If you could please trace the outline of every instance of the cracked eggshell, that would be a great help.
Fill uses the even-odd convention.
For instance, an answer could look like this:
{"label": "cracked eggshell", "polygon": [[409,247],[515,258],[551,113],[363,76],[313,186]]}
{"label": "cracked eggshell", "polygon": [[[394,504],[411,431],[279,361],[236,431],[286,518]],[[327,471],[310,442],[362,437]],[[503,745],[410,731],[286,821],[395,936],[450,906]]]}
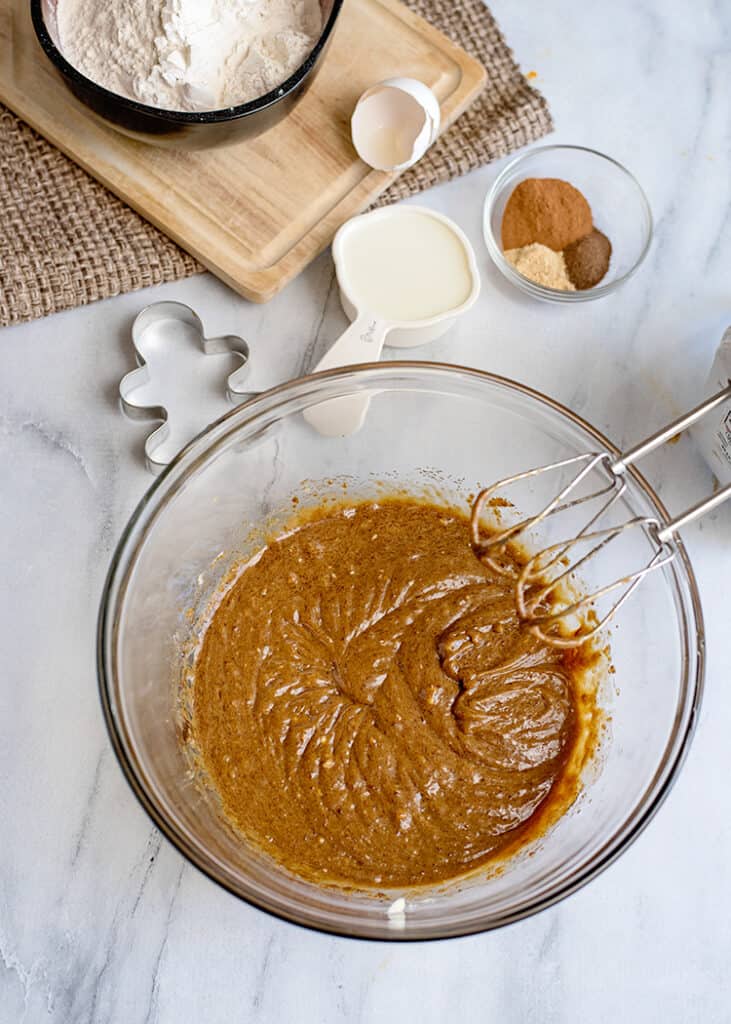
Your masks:
{"label": "cracked eggshell", "polygon": [[391,78],[371,87],[364,92],[356,105],[351,121],[351,137],[358,156],[373,169],[385,171],[401,171],[411,166],[420,159],[437,136],[440,124],[440,105],[433,91],[421,81],[409,78]]}

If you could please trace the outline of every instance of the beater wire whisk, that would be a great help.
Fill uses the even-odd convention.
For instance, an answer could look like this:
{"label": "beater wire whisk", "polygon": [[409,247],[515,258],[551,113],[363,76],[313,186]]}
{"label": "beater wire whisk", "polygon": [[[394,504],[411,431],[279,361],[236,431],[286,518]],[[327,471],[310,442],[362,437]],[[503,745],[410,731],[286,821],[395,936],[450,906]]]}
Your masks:
{"label": "beater wire whisk", "polygon": [[[506,477],[479,493],[472,508],[471,529],[473,547],[480,560],[498,574],[515,576],[515,598],[518,615],[536,636],[557,647],[576,648],[604,628],[648,574],[670,563],[678,550],[670,543],[681,528],[706,514],[731,497],[731,483],[666,523],[655,517],[637,517],[602,528],[601,523],[626,492],[626,469],[731,398],[731,379],[726,387],[697,407],[616,458],[606,452],[588,452]],[[505,527],[485,529],[484,520],[488,509],[495,513],[494,501],[508,486],[576,466],[578,471],[538,513]],[[623,573],[589,593],[584,593],[577,574],[611,544],[631,531],[641,531],[650,541],[654,550],[647,563]],[[567,513],[595,501],[599,507],[575,533],[563,540],[549,545],[526,557],[519,551],[517,557],[509,557],[510,548],[527,543],[527,535],[561,513]],[[588,494],[575,496],[581,484],[592,475],[604,471],[609,476],[606,484]],[[604,614],[597,614],[596,602],[619,590],[623,591]]]}

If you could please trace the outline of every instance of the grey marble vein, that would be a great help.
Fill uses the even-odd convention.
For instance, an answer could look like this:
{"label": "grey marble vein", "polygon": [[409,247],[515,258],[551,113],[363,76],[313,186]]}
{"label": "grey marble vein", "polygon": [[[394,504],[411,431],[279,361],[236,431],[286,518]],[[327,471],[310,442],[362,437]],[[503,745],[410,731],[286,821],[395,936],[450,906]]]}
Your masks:
{"label": "grey marble vein", "polygon": [[98,757],[84,811],[74,842],[70,865],[72,870],[75,868],[83,849],[99,797],[100,783],[103,768],[109,756],[109,750],[105,747]]}
{"label": "grey marble vein", "polygon": [[254,1015],[258,1015],[261,1009],[269,980],[268,971],[274,950],[275,944],[275,937],[273,933],[269,938],[264,948],[260,965],[257,972],[252,998],[252,1010]]}
{"label": "grey marble vein", "polygon": [[149,1001],[144,1018],[144,1024],[149,1024],[158,1019],[159,971],[168,943],[168,938],[173,916],[185,869],[185,865],[181,864],[175,886],[170,900],[162,936],[157,954],[155,958],[152,972]]}
{"label": "grey marble vein", "polygon": [[133,868],[131,875],[138,873],[140,865],[144,863],[144,872],[133,904],[129,915],[134,918],[143,899],[148,882],[155,868],[156,859],[159,854],[163,839],[157,830],[153,830],[150,834],[147,844],[138,862]]}
{"label": "grey marble vein", "polygon": [[303,353],[298,369],[298,375],[302,375],[313,370],[316,363],[321,357],[329,346],[336,340],[334,337],[323,339],[324,330],[328,315],[331,309],[331,301],[338,288],[334,268],[332,268],[328,288],[324,298],[321,314],[316,322],[315,329]]}
{"label": "grey marble vein", "polygon": [[0,430],[5,437],[9,439],[18,434],[28,434],[55,451],[68,455],[84,476],[91,486],[95,486],[90,473],[89,468],[82,452],[66,437],[51,428],[42,420],[36,421],[30,418],[17,417],[10,417],[3,415],[0,419]]}

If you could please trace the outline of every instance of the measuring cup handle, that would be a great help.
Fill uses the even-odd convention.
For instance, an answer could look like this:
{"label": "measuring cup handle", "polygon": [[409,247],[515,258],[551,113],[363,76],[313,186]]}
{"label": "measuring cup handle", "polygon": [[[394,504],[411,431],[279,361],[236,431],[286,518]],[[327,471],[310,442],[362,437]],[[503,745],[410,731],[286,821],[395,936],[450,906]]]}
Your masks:
{"label": "measuring cup handle", "polygon": [[[384,322],[366,314],[360,314],[317,364],[315,371],[368,362],[377,361],[380,357],[388,328]],[[370,403],[371,393],[363,393],[329,400],[318,404],[304,413],[305,420],[323,436],[346,436],[355,432],[362,426]]]}
{"label": "measuring cup handle", "polygon": [[384,322],[369,314],[360,314],[325,354],[315,367],[313,372],[354,364],[377,361],[380,357],[387,332],[387,326]]}

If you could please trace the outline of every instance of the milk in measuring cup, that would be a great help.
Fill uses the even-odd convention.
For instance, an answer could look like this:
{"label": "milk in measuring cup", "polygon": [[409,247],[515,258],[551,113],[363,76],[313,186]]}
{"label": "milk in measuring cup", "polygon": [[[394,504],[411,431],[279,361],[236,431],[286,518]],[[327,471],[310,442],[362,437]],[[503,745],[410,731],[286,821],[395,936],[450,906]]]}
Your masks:
{"label": "milk in measuring cup", "polygon": [[384,218],[364,219],[357,229],[346,236],[343,249],[343,261],[346,268],[347,290],[360,309],[365,309],[386,321],[414,322],[444,314],[461,306],[468,300],[473,290],[474,280],[464,243],[444,221],[420,211],[403,208]]}

